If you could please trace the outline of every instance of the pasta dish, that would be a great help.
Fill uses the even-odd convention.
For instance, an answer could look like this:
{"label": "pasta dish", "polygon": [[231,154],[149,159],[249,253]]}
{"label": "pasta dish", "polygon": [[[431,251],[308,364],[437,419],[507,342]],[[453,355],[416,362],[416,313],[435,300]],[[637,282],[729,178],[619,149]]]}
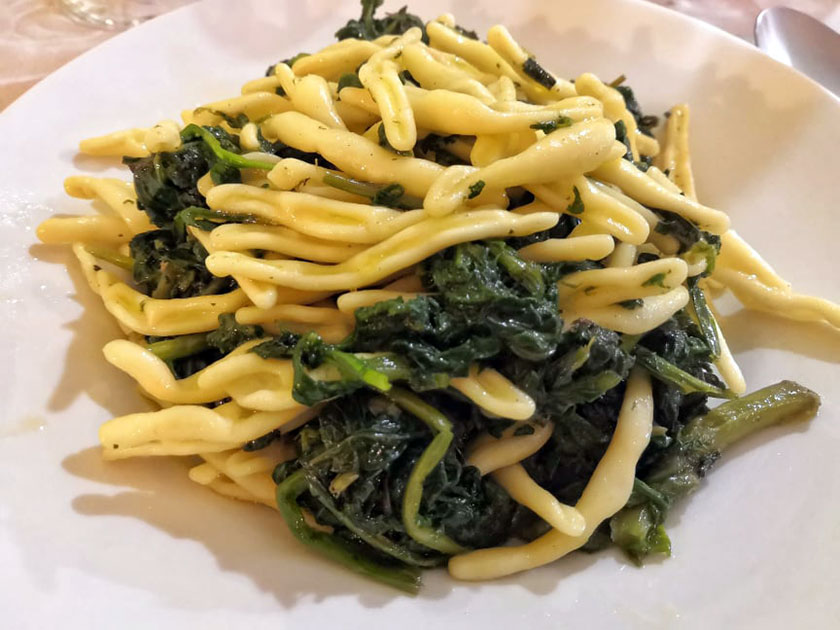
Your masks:
{"label": "pasta dish", "polygon": [[444,566],[459,580],[496,579],[552,562],[573,551],[618,546],[635,562],[672,551],[665,525],[669,509],[698,486],[724,449],[764,427],[816,414],[819,396],[788,380],[751,391],[728,346],[713,300],[730,291],[745,308],[840,328],[840,305],[798,293],[732,228],[728,215],[697,199],[689,148],[690,108],[677,104],[662,118],[644,114],[623,75],[608,82],[588,72],[567,80],[551,72],[499,24],[482,39],[446,14],[426,23],[405,9],[377,18],[381,0],[362,0],[362,16],[339,29],[336,44],[274,64],[235,96],[182,112],[180,118],[82,140],[81,153],[124,160],[133,181],[78,175],[64,181],[67,194],[107,205],[108,213],[48,218],[36,232],[44,243],[70,245],[90,286],[125,334],[102,348],[107,361],[130,377],[158,409],[113,418],[98,433],[105,459],[171,456],[190,458],[189,478],[227,497],[267,505],[299,541],[353,571],[413,594],[419,588],[421,569]]}

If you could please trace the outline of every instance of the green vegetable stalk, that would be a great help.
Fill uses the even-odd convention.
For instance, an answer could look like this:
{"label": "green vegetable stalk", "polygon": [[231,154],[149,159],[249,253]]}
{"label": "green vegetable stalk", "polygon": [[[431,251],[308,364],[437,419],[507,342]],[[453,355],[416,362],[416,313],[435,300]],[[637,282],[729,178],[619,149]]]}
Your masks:
{"label": "green vegetable stalk", "polygon": [[265,170],[270,170],[274,168],[274,163],[248,159],[229,150],[223,149],[218,139],[211,133],[207,130],[195,124],[189,124],[181,132],[181,136],[183,140],[189,140],[199,138],[208,146],[217,159],[232,167],[239,168],[253,168]]}
{"label": "green vegetable stalk", "polygon": [[87,245],[85,248],[89,254],[96,258],[110,263],[116,266],[130,271],[133,270],[134,261],[131,257],[123,255],[114,250],[95,246]]}
{"label": "green vegetable stalk", "polygon": [[[393,542],[380,532],[371,531],[355,521],[339,509],[329,492],[314,474],[305,474],[310,492],[332,516],[351,532],[367,544],[399,561],[411,566],[428,568],[441,565],[445,560],[444,556],[428,557],[411,551]],[[313,461],[321,458],[315,457]]]}
{"label": "green vegetable stalk", "polygon": [[276,493],[277,506],[292,533],[299,541],[327,557],[364,576],[414,595],[418,592],[421,582],[418,570],[408,567],[388,567],[368,557],[366,551],[331,534],[315,530],[306,523],[301,509],[297,502],[297,498],[309,489],[303,471],[298,471],[278,485]]}
{"label": "green vegetable stalk", "polygon": [[406,194],[403,185],[396,183],[380,186],[360,181],[334,173],[326,173],[322,179],[323,183],[343,191],[369,198],[373,204],[383,206],[406,210],[413,209],[423,208],[423,200]]}
{"label": "green vegetable stalk", "polygon": [[702,380],[685,371],[653,352],[639,345],[635,350],[637,362],[659,380],[677,387],[684,393],[700,392],[709,396],[720,398],[734,398],[734,394],[728,390],[721,389]]}
{"label": "green vegetable stalk", "polygon": [[612,540],[637,561],[652,553],[670,553],[670,543],[662,525],[669,509],[674,502],[696,490],[705,474],[724,450],[744,438],[765,428],[787,421],[798,419],[810,419],[817,411],[821,400],[817,394],[792,381],[783,381],[735,400],[727,402],[688,423],[678,435],[675,441],[642,482],[638,480],[627,506],[611,518],[610,527]]}
{"label": "green vegetable stalk", "polygon": [[165,361],[169,361],[193,355],[210,347],[207,341],[207,333],[197,333],[195,334],[184,335],[151,343],[147,345],[147,349],[154,353],[157,357]]}
{"label": "green vegetable stalk", "polygon": [[690,298],[696,315],[697,323],[702,335],[709,347],[712,356],[716,358],[720,356],[721,349],[714,316],[706,300],[704,292],[698,283],[698,277],[688,279],[688,286]]}
{"label": "green vegetable stalk", "polygon": [[416,395],[400,388],[392,388],[386,395],[399,406],[423,421],[436,435],[416,463],[409,478],[403,499],[402,516],[406,532],[416,541],[428,547],[447,554],[455,554],[461,552],[465,549],[444,534],[421,522],[419,512],[425,479],[443,458],[453,439],[452,426],[448,419],[436,409],[423,401]]}

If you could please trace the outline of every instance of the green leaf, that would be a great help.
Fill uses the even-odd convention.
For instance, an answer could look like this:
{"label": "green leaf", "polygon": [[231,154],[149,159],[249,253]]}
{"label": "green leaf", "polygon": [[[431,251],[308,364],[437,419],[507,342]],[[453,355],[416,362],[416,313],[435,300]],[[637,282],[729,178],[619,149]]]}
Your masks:
{"label": "green leaf", "polygon": [[211,132],[204,128],[194,124],[189,124],[181,132],[182,140],[187,141],[194,139],[201,139],[209,148],[215,157],[219,160],[230,166],[237,168],[252,168],[264,170],[270,170],[274,168],[274,163],[248,159],[240,155],[222,147],[220,142]]}
{"label": "green leaf", "polygon": [[523,64],[523,69],[524,73],[538,83],[550,90],[556,83],[556,79],[547,71],[541,66],[537,62],[533,57],[529,57]]}
{"label": "green leaf", "polygon": [[574,215],[578,215],[583,213],[585,209],[583,202],[581,198],[580,193],[576,185],[573,189],[573,201],[569,205],[566,210],[568,212]]}
{"label": "green leaf", "polygon": [[468,199],[472,199],[480,195],[485,186],[485,182],[483,180],[479,180],[469,186],[469,190]]}

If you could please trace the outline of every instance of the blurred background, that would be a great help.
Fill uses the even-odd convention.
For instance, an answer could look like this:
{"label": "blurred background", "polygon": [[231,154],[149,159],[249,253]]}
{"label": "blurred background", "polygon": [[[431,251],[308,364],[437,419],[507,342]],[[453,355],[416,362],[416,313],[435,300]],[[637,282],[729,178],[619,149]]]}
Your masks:
{"label": "blurred background", "polygon": [[[99,25],[87,24],[71,15],[73,9],[79,15],[90,6],[108,4],[102,0],[0,0],[0,80],[0,111],[18,96],[42,78],[78,55],[119,32],[125,26],[108,22],[107,16],[94,16]],[[824,21],[836,29],[840,28],[840,0],[791,0],[784,2],[769,0],[648,0],[704,20],[748,41],[753,42],[753,25],[755,18],[762,9],[782,4],[802,11]],[[166,12],[190,3],[195,0],[116,0],[116,4],[125,6],[123,16],[129,20],[139,20],[152,13]]]}

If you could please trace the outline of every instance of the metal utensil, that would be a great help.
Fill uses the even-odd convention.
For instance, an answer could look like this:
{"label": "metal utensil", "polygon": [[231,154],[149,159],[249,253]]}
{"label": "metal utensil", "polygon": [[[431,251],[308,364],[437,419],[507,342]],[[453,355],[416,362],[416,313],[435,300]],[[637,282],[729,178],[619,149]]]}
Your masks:
{"label": "metal utensil", "polygon": [[787,7],[773,7],[762,11],[757,17],[755,25],[755,39],[759,48],[775,59],[799,70],[840,96],[840,34],[811,16]]}

